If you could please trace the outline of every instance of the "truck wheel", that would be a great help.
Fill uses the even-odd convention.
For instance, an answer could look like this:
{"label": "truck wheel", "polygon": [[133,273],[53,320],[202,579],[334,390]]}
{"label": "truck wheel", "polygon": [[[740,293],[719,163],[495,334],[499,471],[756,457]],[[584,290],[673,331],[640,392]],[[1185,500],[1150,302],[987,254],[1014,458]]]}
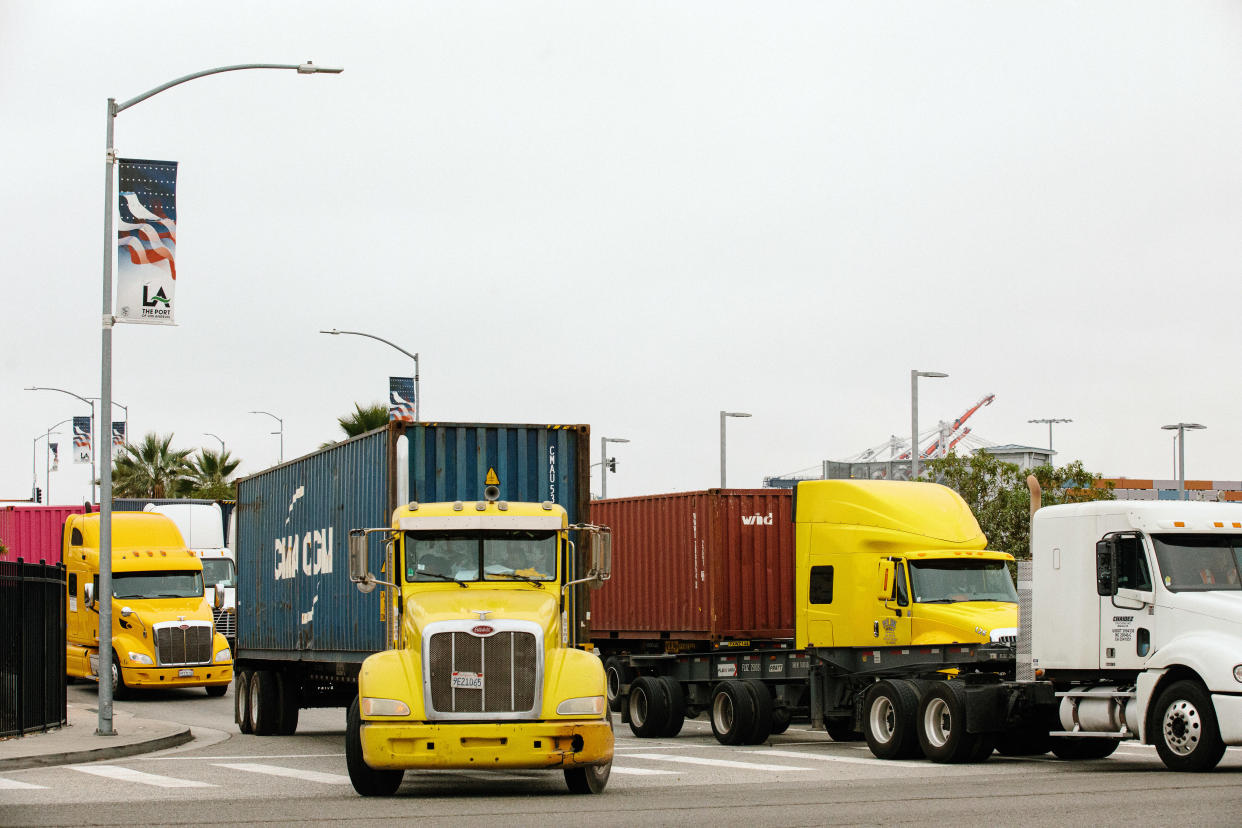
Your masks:
{"label": "truck wheel", "polygon": [[111,673],[112,687],[112,697],[116,700],[123,700],[129,697],[130,693],[130,689],[125,683],[123,676],[123,672],[119,664],[118,658],[114,654]]}
{"label": "truck wheel", "polygon": [[919,707],[917,735],[920,747],[927,758],[938,763],[961,763],[978,760],[976,756],[981,749],[980,736],[988,738],[988,755],[991,751],[991,734],[968,734],[965,729],[966,717],[964,692],[953,681],[941,681],[933,684],[924,697]]}
{"label": "truck wheel", "polygon": [[1226,749],[1221,738],[1213,704],[1209,695],[1199,683],[1191,680],[1182,680],[1174,683],[1161,693],[1155,709],[1154,739],[1158,753],[1168,769],[1178,771],[1203,771],[1215,768]]}
{"label": "truck wheel", "polygon": [[248,670],[242,670],[235,673],[234,703],[235,711],[235,721],[241,733],[248,734],[253,733],[253,720],[250,707],[250,682],[253,674]]}
{"label": "truck wheel", "polygon": [[263,736],[275,734],[278,717],[276,675],[270,670],[256,670],[252,675],[249,688],[251,721],[254,734]]}
{"label": "truck wheel", "polygon": [[1116,750],[1120,743],[1120,739],[1090,737],[1050,737],[1051,745],[1050,750],[1060,759],[1069,761],[1102,759],[1110,755]]}
{"label": "truck wheel", "polygon": [[349,777],[356,792],[362,796],[391,796],[399,789],[404,774],[404,770],[376,770],[367,765],[363,757],[361,742],[361,723],[358,700],[356,696],[348,709],[346,733],[346,758]]}
{"label": "truck wheel", "polygon": [[208,696],[214,698],[219,698],[224,696],[228,689],[228,685],[213,685],[205,687],[205,691]]}
{"label": "truck wheel", "polygon": [[[600,765],[568,769],[564,771],[565,779],[570,792],[576,794],[597,794],[603,791],[609,779],[612,762],[611,757],[607,762]],[[607,715],[607,720],[611,731],[613,727],[611,711]]]}
{"label": "truck wheel", "polygon": [[279,735],[291,735],[296,732],[299,716],[300,692],[300,683],[281,671],[274,674],[277,679],[277,700],[278,718],[275,732]]}
{"label": "truck wheel", "polygon": [[634,669],[624,663],[619,657],[611,656],[605,660],[604,665],[606,676],[607,696],[610,709],[614,712],[621,712],[623,703],[621,692],[623,687],[632,683],[636,676]]}
{"label": "truck wheel", "polygon": [[754,704],[754,714],[750,731],[745,743],[757,745],[766,742],[771,732],[773,712],[773,702],[770,690],[760,679],[743,679],[743,683],[751,693]]}
{"label": "truck wheel", "polygon": [[680,733],[684,725],[685,717],[685,694],[679,682],[669,676],[661,676],[658,680],[663,684],[668,702],[668,712],[664,729],[661,735],[665,737],[675,737]]}
{"label": "truck wheel", "polygon": [[787,708],[775,708],[773,711],[771,731],[771,735],[779,735],[784,733],[790,725],[792,718],[792,712]]}
{"label": "truck wheel", "polygon": [[876,758],[891,760],[916,758],[920,756],[917,721],[918,711],[918,693],[910,682],[902,680],[885,680],[874,683],[864,696],[863,710],[864,735],[869,748]]}
{"label": "truck wheel", "polygon": [[631,685],[628,700],[629,724],[634,735],[640,738],[656,738],[663,735],[668,722],[669,702],[666,689],[659,677],[649,676],[638,676]]}
{"label": "truck wheel", "polygon": [[727,745],[742,745],[750,732],[755,714],[755,703],[751,693],[741,681],[727,680],[717,684],[713,691],[710,716],[713,732],[718,742]]}

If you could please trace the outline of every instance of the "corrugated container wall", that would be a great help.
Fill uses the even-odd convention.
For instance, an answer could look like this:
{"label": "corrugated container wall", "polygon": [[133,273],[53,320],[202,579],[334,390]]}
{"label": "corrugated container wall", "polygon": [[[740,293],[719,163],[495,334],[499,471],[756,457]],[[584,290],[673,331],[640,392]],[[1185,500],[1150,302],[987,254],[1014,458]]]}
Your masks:
{"label": "corrugated container wall", "polygon": [[29,506],[0,506],[0,540],[8,549],[6,559],[15,560],[20,556],[27,563],[44,563],[52,566],[61,562],[63,527],[66,517],[73,514],[83,514],[86,510],[84,506],[54,506],[33,505]]}
{"label": "corrugated container wall", "polygon": [[613,535],[613,578],[592,595],[591,624],[595,641],[605,647],[608,640],[641,639],[680,640],[717,640],[794,637],[794,539],[791,489],[716,490],[597,501],[591,503],[592,522],[611,527]]}
{"label": "corrugated container wall", "polygon": [[[242,656],[300,659],[355,662],[385,647],[382,589],[363,595],[348,578],[348,530],[388,526],[399,496],[423,502],[483,499],[488,469],[496,469],[503,500],[553,501],[565,507],[571,522],[580,521],[588,511],[589,429],[583,426],[461,424],[392,424],[239,481],[236,511],[238,587],[238,650]],[[384,543],[372,535],[370,569],[380,580],[389,580]]]}

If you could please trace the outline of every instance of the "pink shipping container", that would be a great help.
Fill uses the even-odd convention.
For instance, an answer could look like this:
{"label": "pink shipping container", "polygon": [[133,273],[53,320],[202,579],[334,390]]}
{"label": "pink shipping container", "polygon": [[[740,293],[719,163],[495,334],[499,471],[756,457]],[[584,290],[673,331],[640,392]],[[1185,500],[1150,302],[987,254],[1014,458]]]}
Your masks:
{"label": "pink shipping container", "polygon": [[53,565],[61,562],[63,524],[67,516],[86,512],[85,506],[47,506],[41,505],[19,506],[8,505],[0,508],[0,541],[9,549],[4,559],[15,560],[20,557],[27,563],[44,563]]}
{"label": "pink shipping container", "polygon": [[794,638],[794,529],[792,521],[792,489],[714,489],[705,491],[591,501],[591,521],[613,529],[613,577],[591,595],[591,637],[606,650],[610,641],[632,640],[709,641]]}

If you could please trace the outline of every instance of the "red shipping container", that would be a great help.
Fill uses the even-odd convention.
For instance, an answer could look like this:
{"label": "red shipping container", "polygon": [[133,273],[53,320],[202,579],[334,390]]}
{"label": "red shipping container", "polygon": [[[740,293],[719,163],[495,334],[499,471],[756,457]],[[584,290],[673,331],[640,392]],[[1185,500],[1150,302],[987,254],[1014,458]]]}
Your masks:
{"label": "red shipping container", "polygon": [[598,644],[630,639],[711,641],[794,637],[794,529],[792,521],[792,489],[714,489],[705,491],[591,501],[591,522],[610,527],[613,535],[613,577],[591,595],[591,634]]}
{"label": "red shipping container", "polygon": [[19,506],[8,505],[0,508],[0,543],[9,548],[4,559],[14,561],[19,557],[28,563],[43,563],[53,565],[61,562],[63,528],[66,517],[73,514],[83,514],[87,509],[83,506],[49,506],[41,505]]}

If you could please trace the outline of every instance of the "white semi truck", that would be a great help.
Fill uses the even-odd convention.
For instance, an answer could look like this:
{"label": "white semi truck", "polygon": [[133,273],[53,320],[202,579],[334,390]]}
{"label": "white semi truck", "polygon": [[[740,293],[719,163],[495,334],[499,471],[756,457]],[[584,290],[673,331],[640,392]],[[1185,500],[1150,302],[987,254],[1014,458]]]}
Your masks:
{"label": "white semi truck", "polygon": [[159,513],[173,520],[181,534],[187,547],[202,559],[204,586],[209,599],[217,584],[224,586],[224,604],[213,610],[215,630],[225,636],[231,647],[236,647],[236,594],[237,574],[234,550],[225,544],[222,510],[218,503],[198,501],[182,503],[162,502],[145,504],[143,511]]}
{"label": "white semi truck", "polygon": [[[1152,744],[1169,770],[1206,771],[1218,765],[1226,746],[1242,743],[1242,505],[1177,501],[1102,501],[1038,508],[1040,489],[1032,477],[1031,561],[1018,564],[1019,626],[1016,646],[988,644],[954,647],[857,648],[847,653],[824,649],[817,690],[828,694],[848,680],[855,725],[878,758],[891,759],[925,756],[937,762],[978,762],[998,749],[1007,754],[1055,753],[1063,759],[1097,759],[1109,756],[1124,739]],[[876,589],[886,589],[891,571],[876,572]]]}

